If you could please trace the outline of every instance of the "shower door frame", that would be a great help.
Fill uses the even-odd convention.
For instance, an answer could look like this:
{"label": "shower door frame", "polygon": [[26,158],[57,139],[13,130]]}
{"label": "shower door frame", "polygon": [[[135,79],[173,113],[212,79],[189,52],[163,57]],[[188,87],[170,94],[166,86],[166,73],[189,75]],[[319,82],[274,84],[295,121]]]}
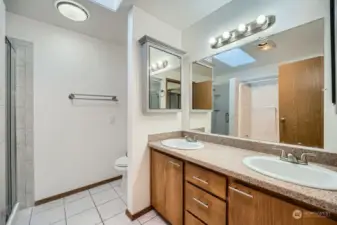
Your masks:
{"label": "shower door frame", "polygon": [[6,37],[6,75],[6,182],[6,197],[7,219],[9,217],[17,200],[17,158],[16,135],[16,76],[15,71],[16,67],[15,56],[15,50],[9,39]]}

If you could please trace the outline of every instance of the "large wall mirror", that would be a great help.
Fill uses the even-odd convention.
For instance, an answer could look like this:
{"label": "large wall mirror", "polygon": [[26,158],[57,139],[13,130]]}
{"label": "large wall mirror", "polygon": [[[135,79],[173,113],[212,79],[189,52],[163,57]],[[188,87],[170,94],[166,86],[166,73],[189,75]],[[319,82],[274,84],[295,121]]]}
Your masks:
{"label": "large wall mirror", "polygon": [[143,94],[144,92],[143,109],[144,113],[151,113],[176,112],[181,110],[181,92],[182,62],[182,58],[185,52],[170,46],[166,44],[147,36],[145,36],[139,41],[142,46],[143,68]]}
{"label": "large wall mirror", "polygon": [[[324,129],[325,112],[324,97],[326,88],[331,88],[325,76],[324,65],[326,61],[331,59],[324,54],[331,54],[324,52],[324,19],[319,19],[248,44],[228,50],[200,60],[209,62],[213,73],[211,87],[199,88],[203,90],[212,89],[213,108],[211,113],[190,120],[190,129],[201,128],[207,132],[251,139],[313,147],[324,148],[327,135],[332,138],[331,130]],[[193,84],[192,96],[201,99],[192,101],[202,102],[205,97],[198,93],[194,93],[195,89]],[[191,83],[195,82],[193,77]]]}

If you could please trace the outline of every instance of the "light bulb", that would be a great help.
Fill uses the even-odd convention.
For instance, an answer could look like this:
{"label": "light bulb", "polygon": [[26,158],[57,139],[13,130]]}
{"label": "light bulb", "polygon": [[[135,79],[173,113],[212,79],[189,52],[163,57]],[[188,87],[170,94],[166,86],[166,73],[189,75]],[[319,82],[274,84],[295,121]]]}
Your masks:
{"label": "light bulb", "polygon": [[213,36],[211,39],[210,37],[209,43],[212,45],[214,45],[217,41]]}
{"label": "light bulb", "polygon": [[224,32],[222,36],[225,41],[229,40],[231,36],[231,33],[226,31],[227,32]]}
{"label": "light bulb", "polygon": [[257,17],[259,18],[256,19],[256,23],[261,26],[262,25],[266,23],[267,21],[267,17],[265,15],[261,15]]}
{"label": "light bulb", "polygon": [[152,70],[154,70],[158,67],[157,66],[156,64],[152,64],[151,67]]}
{"label": "light bulb", "polygon": [[246,25],[245,24],[241,24],[238,26],[238,30],[240,33],[244,33],[247,29]]}

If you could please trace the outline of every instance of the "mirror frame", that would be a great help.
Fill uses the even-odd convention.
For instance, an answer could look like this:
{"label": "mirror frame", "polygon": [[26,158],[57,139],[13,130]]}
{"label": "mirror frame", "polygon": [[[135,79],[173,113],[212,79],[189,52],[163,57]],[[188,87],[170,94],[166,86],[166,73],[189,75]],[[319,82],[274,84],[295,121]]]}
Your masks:
{"label": "mirror frame", "polygon": [[201,61],[195,61],[191,63],[190,64],[190,76],[188,80],[189,80],[190,99],[190,113],[203,113],[212,112],[214,108],[214,103],[213,88],[212,91],[212,108],[210,109],[193,109],[193,64],[195,63],[212,69],[212,82],[213,84],[214,74],[214,65],[211,63],[204,60],[199,60]]}
{"label": "mirror frame", "polygon": [[183,58],[186,52],[177,48],[171,46],[165,43],[155,39],[146,35],[139,40],[139,42],[141,45],[141,61],[142,91],[142,108],[144,114],[155,113],[174,113],[181,112],[183,109],[150,109],[149,104],[149,93],[150,84],[149,86],[150,76],[150,47],[160,50],[169,54],[171,54],[180,58],[180,62],[181,68],[180,67],[181,79],[181,92],[183,96],[183,84],[182,80],[183,74]]}

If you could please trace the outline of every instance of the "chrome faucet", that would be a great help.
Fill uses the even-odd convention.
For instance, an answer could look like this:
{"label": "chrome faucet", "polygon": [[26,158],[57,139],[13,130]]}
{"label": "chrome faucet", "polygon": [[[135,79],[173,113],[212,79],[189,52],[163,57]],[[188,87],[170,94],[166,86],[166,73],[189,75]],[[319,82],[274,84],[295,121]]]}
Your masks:
{"label": "chrome faucet", "polygon": [[196,135],[192,138],[186,135],[184,138],[185,138],[187,142],[197,142],[198,140],[197,139],[197,135]]}
{"label": "chrome faucet", "polygon": [[294,154],[290,153],[289,153],[286,155],[285,151],[283,149],[275,148],[273,149],[278,150],[282,151],[281,152],[280,160],[291,163],[304,165],[308,165],[307,155],[308,156],[315,157],[316,155],[312,153],[303,153],[300,158],[300,159],[295,156]]}

